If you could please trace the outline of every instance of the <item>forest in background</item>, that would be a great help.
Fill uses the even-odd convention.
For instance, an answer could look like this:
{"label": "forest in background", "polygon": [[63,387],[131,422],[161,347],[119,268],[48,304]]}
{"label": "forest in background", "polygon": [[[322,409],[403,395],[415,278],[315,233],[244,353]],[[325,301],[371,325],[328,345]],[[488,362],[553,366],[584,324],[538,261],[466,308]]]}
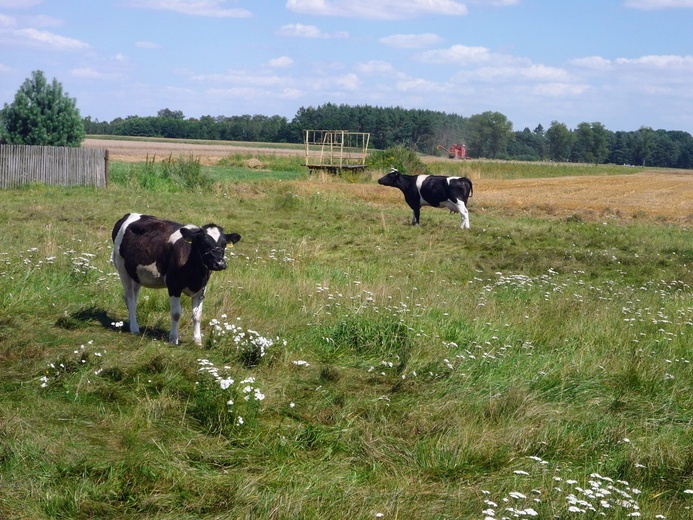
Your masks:
{"label": "forest in background", "polygon": [[438,153],[438,145],[466,144],[468,157],[532,161],[548,160],[560,162],[606,163],[689,169],[693,168],[693,135],[683,131],[672,131],[642,127],[636,131],[610,131],[600,122],[582,122],[574,130],[557,121],[552,121],[548,129],[539,124],[533,129],[513,130],[513,125],[504,114],[490,111],[468,117],[436,111],[395,107],[353,106],[328,103],[317,107],[301,107],[292,120],[279,116],[258,115],[186,117],[180,110],[160,109],[156,116],[117,118],[109,122],[93,120],[89,117],[83,119],[85,133],[94,135],[140,136],[187,139],[288,143],[302,143],[304,130],[311,129],[343,130],[370,133],[370,146],[378,150],[403,145],[417,152],[432,155]]}

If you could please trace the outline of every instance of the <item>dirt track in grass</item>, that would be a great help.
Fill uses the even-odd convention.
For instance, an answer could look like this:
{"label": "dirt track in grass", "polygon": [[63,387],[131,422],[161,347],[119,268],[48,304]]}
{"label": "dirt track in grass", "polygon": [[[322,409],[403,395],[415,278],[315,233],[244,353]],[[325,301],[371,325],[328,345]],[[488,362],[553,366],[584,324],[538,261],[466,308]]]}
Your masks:
{"label": "dirt track in grass", "polygon": [[[693,171],[652,170],[628,175],[590,176],[510,180],[474,179],[474,195],[470,203],[471,212],[497,208],[530,215],[576,216],[588,220],[610,217],[625,219],[658,219],[685,225],[693,225]],[[198,144],[166,142],[85,139],[84,147],[108,148],[111,160],[129,162],[143,161],[148,157],[166,158],[192,154],[204,164],[211,165],[231,153],[250,153],[283,155],[304,153],[301,149],[243,146],[232,144]],[[326,182],[320,190],[348,190],[356,197],[376,203],[401,201],[401,194],[395,190],[376,185],[331,183]]]}

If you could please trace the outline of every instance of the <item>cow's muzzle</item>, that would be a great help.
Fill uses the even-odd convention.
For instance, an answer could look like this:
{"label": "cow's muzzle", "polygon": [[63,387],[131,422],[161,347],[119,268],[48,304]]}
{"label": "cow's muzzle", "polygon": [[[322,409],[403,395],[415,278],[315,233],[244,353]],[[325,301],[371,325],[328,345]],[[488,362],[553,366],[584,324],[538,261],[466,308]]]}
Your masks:
{"label": "cow's muzzle", "polygon": [[225,260],[223,259],[219,261],[215,261],[210,268],[211,270],[215,271],[219,271],[224,270],[227,268],[227,264]]}

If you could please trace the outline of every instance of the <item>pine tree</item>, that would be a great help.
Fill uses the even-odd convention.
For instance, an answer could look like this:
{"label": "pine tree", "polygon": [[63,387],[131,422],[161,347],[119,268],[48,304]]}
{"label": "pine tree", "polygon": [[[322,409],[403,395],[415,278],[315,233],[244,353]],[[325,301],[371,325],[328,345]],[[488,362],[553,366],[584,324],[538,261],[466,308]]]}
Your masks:
{"label": "pine tree", "polygon": [[84,138],[84,126],[76,105],[76,100],[63,93],[62,85],[54,78],[50,85],[41,70],[32,72],[31,78],[26,79],[16,94],[12,104],[5,104],[0,116],[0,139],[9,144],[13,144],[78,147]]}

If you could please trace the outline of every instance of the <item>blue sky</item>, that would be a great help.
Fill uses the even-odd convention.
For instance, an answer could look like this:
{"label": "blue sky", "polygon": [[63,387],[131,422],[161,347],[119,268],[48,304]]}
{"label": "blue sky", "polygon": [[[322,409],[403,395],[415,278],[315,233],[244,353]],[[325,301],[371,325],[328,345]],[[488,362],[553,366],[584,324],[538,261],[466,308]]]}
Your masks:
{"label": "blue sky", "polygon": [[601,122],[610,130],[636,130],[642,126],[693,133],[693,0],[0,0],[0,106],[11,102],[22,83],[35,70],[43,70],[49,81],[56,77],[70,97],[76,98],[81,115],[104,121],[131,115],[150,116],[165,108],[182,111],[185,116],[281,115],[291,120],[299,108],[328,103],[427,109],[468,116],[492,110],[505,114],[517,131],[559,121],[574,129],[580,122]]}

